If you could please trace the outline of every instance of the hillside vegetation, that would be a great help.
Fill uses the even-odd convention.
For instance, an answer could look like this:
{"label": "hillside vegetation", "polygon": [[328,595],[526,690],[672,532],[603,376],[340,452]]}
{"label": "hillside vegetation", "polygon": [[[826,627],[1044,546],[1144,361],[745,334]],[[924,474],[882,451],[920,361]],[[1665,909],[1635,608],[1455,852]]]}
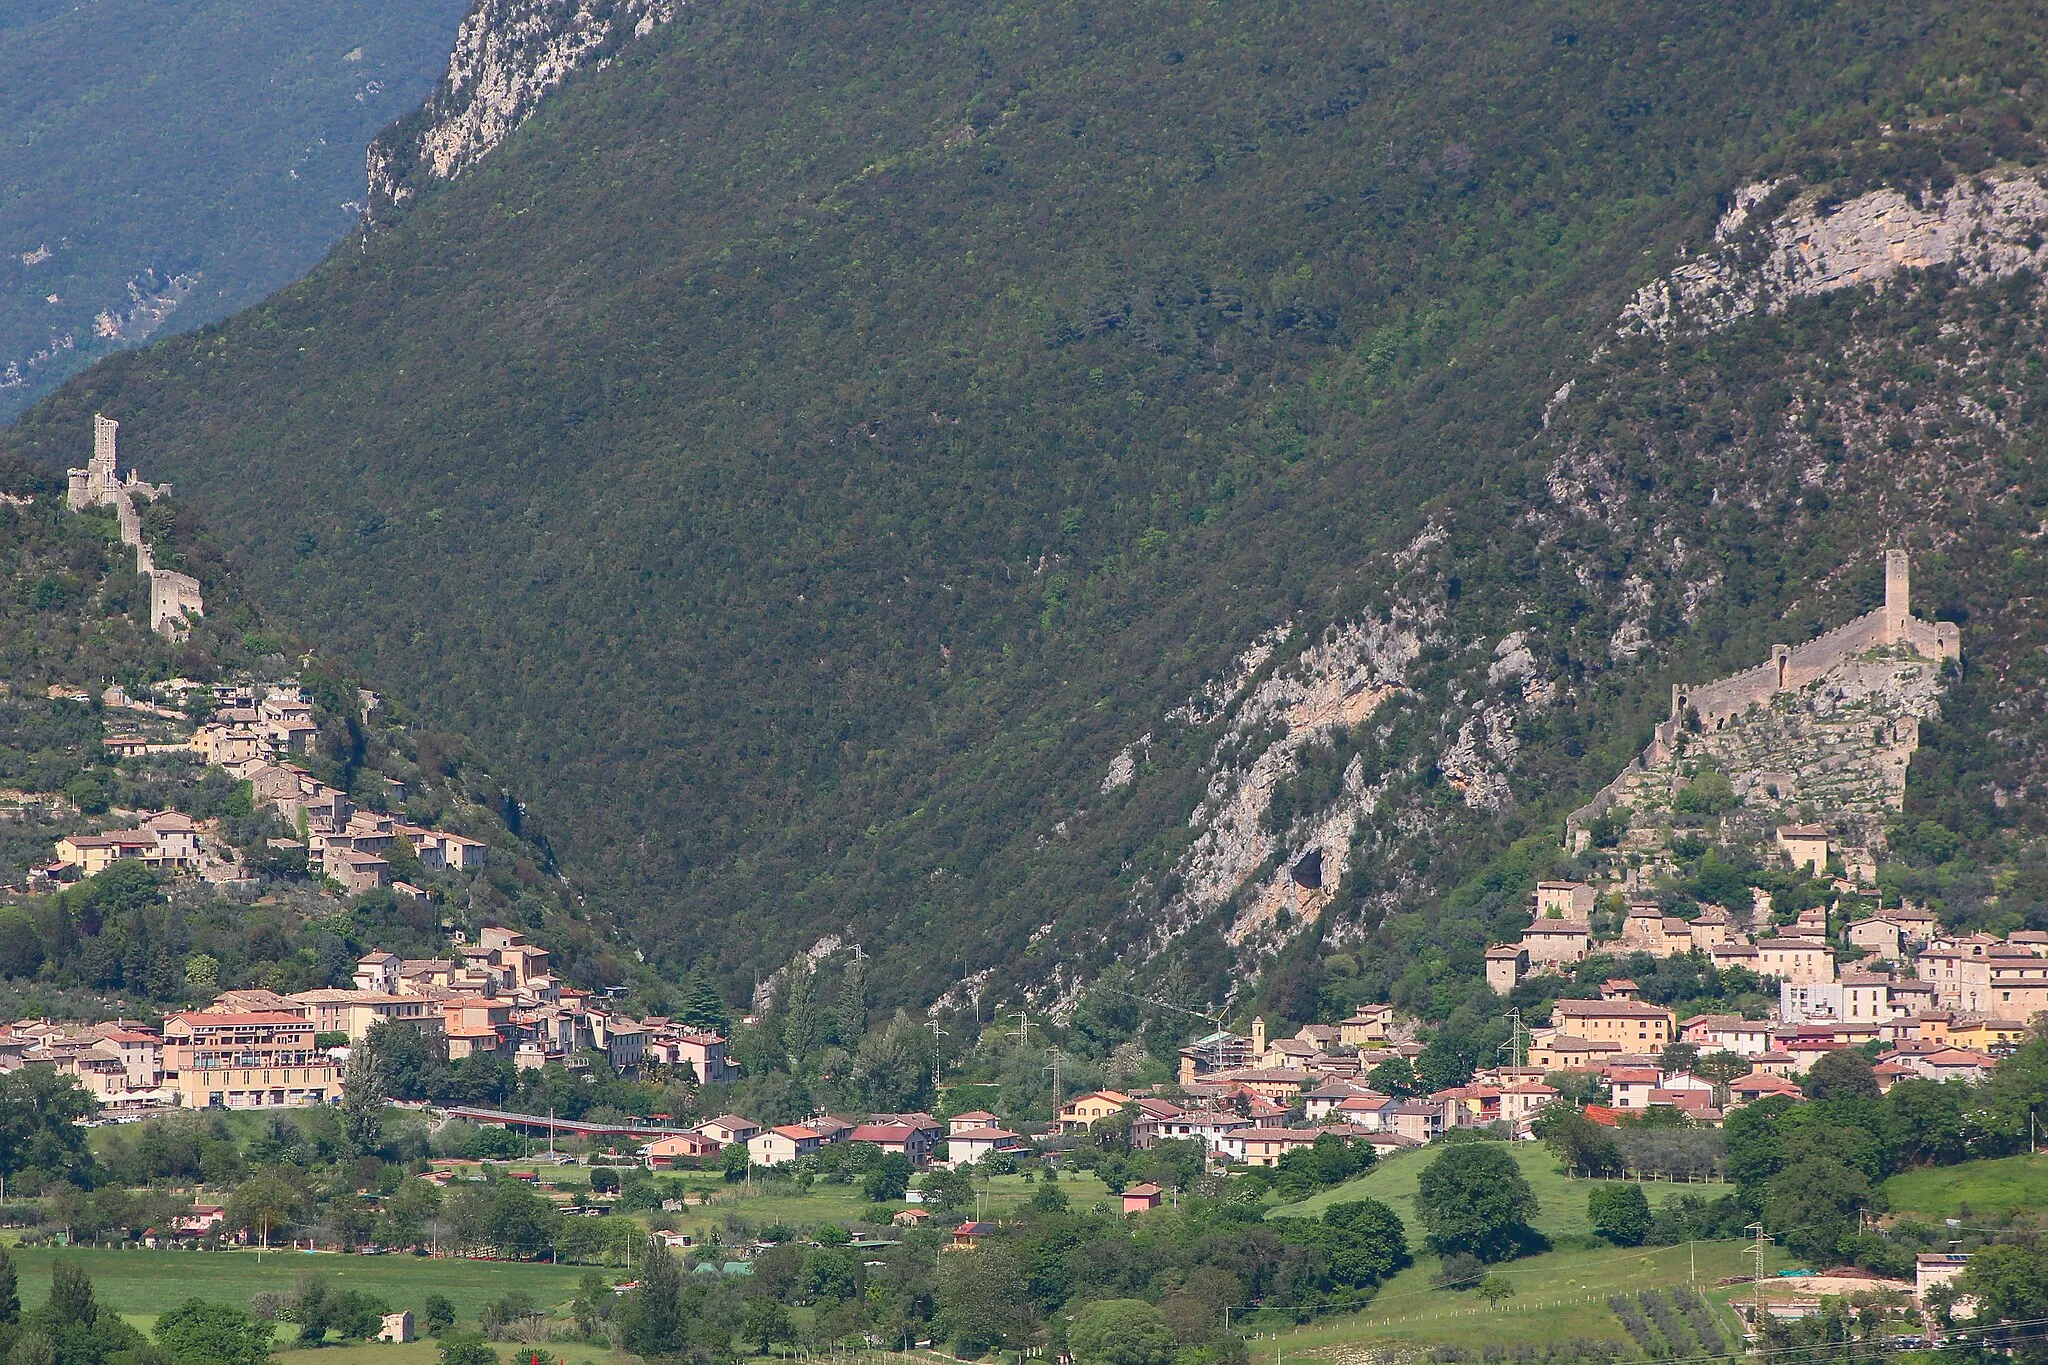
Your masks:
{"label": "hillside vegetation", "polygon": [[[73,514],[56,498],[0,507],[0,880],[16,893],[0,911],[0,1007],[19,1014],[97,1015],[208,1003],[219,989],[258,987],[289,991],[348,985],[358,957],[373,948],[430,957],[445,952],[450,927],[472,931],[484,922],[517,924],[549,944],[559,971],[588,985],[621,983],[637,975],[601,917],[589,917],[553,876],[546,846],[520,838],[499,786],[464,739],[387,706],[366,713],[359,679],[315,655],[252,602],[220,546],[182,504],[164,498],[144,507],[141,524],[160,564],[201,578],[208,609],[177,642],[149,630],[149,593],[109,514]],[[140,696],[175,676],[258,687],[292,678],[308,693],[320,732],[296,763],[362,804],[493,844],[488,865],[472,878],[444,876],[431,904],[411,904],[382,889],[351,897],[325,886],[301,847],[282,853],[269,842],[300,834],[255,802],[249,784],[166,741],[156,751],[117,759],[103,744],[108,735],[137,731],[139,713],[106,705],[109,683]],[[139,813],[173,809],[210,823],[207,838],[235,847],[251,878],[219,887],[194,877],[168,878],[130,860],[68,887],[30,881],[29,869],[48,866],[58,837],[133,827]],[[158,741],[184,740],[191,727],[150,718]],[[207,715],[212,697],[164,691]],[[419,883],[435,880],[416,860],[402,864]]]}
{"label": "hillside vegetation", "polygon": [[[2013,843],[2041,721],[2002,709],[2040,674],[2026,540],[2048,491],[2032,449],[2040,307],[2032,276],[1804,301],[1706,341],[1614,336],[1622,303],[1712,228],[1738,183],[1793,173],[1844,196],[1879,183],[1921,187],[2036,157],[2040,27],[2012,4],[1249,6],[740,3],[702,3],[564,90],[495,155],[242,317],[100,366],[24,417],[4,440],[28,484],[77,460],[93,409],[118,415],[140,458],[205,507],[261,594],[294,624],[487,750],[572,878],[623,915],[653,962],[707,964],[741,986],[829,932],[875,951],[878,999],[928,999],[975,972],[988,992],[1059,998],[1116,955],[1146,956],[1178,999],[1220,1000],[1246,977],[1223,933],[1238,906],[1187,900],[1190,817],[1215,771],[1287,729],[1230,734],[1174,711],[1278,623],[1294,629],[1250,679],[1293,667],[1334,622],[1385,632],[1386,710],[1301,757],[1272,822],[1308,820],[1359,781],[1376,792],[1324,917],[1268,978],[1268,1001],[1298,1019],[1386,993],[1439,1019],[1469,995],[1486,939],[1512,930],[1530,882],[1556,864],[1556,822],[1639,749],[1674,677],[1714,676],[1871,605],[1877,552],[1895,534],[1921,547],[1922,602],[1965,622],[1965,659],[1923,814],[1956,835],[1919,875],[1971,916],[2040,916],[2048,901]],[[1876,421],[1885,404],[1987,403],[1996,387],[2002,425]],[[1995,360],[1996,374],[1941,370],[1942,346]],[[1839,452],[1810,480],[1809,424]],[[1530,663],[1503,673],[1517,631]],[[1121,749],[1134,780],[1104,784]]]}
{"label": "hillside vegetation", "polygon": [[0,320],[0,417],[7,417],[110,350],[221,318],[303,274],[348,230],[364,196],[363,146],[380,127],[419,101],[444,63],[462,1],[307,0],[101,0],[83,5],[35,0],[0,12]]}

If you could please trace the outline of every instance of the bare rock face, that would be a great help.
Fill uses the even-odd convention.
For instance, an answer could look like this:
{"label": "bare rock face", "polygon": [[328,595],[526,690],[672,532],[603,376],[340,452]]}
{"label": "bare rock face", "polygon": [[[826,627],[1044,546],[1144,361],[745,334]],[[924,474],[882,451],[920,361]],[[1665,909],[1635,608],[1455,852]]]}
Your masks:
{"label": "bare rock face", "polygon": [[1285,627],[1260,637],[1222,678],[1169,715],[1169,720],[1194,725],[1224,722],[1215,747],[1206,793],[1189,820],[1201,832],[1175,868],[1182,889],[1167,908],[1162,925],[1168,935],[1236,898],[1240,901],[1227,937],[1241,945],[1314,919],[1348,868],[1356,825],[1372,808],[1373,795],[1355,758],[1344,772],[1341,793],[1329,806],[1274,832],[1265,823],[1276,785],[1298,772],[1304,748],[1359,725],[1400,689],[1401,674],[1421,648],[1416,623],[1367,619],[1333,626],[1287,663],[1264,671],[1287,636]]}
{"label": "bare rock face", "polygon": [[682,0],[480,0],[460,25],[445,77],[420,110],[379,136],[368,149],[368,218],[373,222],[385,217],[431,183],[452,179],[495,149],[532,114],[545,97],[582,66],[604,66],[618,49],[673,19]]}
{"label": "bare rock face", "polygon": [[1616,331],[1623,336],[1650,334],[1661,341],[1682,333],[1715,331],[1753,313],[1779,311],[1789,299],[1865,285],[1881,289],[1902,272],[1951,265],[1969,283],[2048,265],[2048,193],[2035,173],[2010,170],[1982,175],[1913,197],[1895,188],[1877,189],[1828,208],[1812,193],[1802,194],[1768,222],[1754,222],[1757,211],[1776,196],[1779,186],[1767,182],[1744,186],[1719,224],[1712,249],[1641,289],[1623,310]]}

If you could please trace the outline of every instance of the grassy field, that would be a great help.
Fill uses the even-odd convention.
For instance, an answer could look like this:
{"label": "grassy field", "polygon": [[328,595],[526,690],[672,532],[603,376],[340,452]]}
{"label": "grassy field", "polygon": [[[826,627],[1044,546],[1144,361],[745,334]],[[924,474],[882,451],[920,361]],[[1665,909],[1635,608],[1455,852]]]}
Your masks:
{"label": "grassy field", "polygon": [[[1274,1209],[1268,1216],[1316,1216],[1330,1204],[1363,1198],[1376,1199],[1394,1208],[1408,1226],[1411,1242],[1420,1243],[1421,1226],[1414,1203],[1420,1175],[1442,1149],[1423,1149],[1401,1153],[1385,1159],[1366,1175],[1297,1203]],[[1591,1230],[1586,1214],[1589,1193],[1603,1182],[1566,1177],[1549,1151],[1539,1142],[1519,1142],[1508,1145],[1539,1202],[1536,1228],[1553,1238],[1588,1235]],[[1730,1190],[1726,1185],[1648,1181],[1642,1184],[1653,1208],[1671,1193],[1689,1192],[1713,1198]]]}
{"label": "grassy field", "polygon": [[[1627,1334],[1606,1303],[1609,1295],[1696,1282],[1702,1286],[1749,1270],[1749,1243],[1704,1241],[1693,1246],[1558,1251],[1522,1259],[1496,1269],[1515,1286],[1515,1296],[1496,1309],[1471,1294],[1446,1292],[1429,1286],[1439,1263],[1427,1255],[1388,1283],[1367,1310],[1281,1331],[1278,1343],[1283,1353],[1342,1354],[1353,1348],[1410,1343],[1472,1347],[1576,1339],[1627,1340]],[[1733,1314],[1716,1309],[1725,1336],[1736,1332]],[[1728,1291],[1702,1290],[1719,1303]]]}
{"label": "grassy field", "polygon": [[[332,1345],[317,1349],[280,1351],[270,1357],[274,1365],[437,1365],[438,1345],[429,1339],[404,1344],[368,1343],[349,1345]],[[610,1348],[577,1343],[551,1342],[536,1348],[568,1365],[614,1365],[623,1358]],[[495,1346],[502,1361],[518,1359],[518,1347],[508,1342]]]}
{"label": "grassy field", "polygon": [[373,1257],[281,1252],[265,1253],[260,1264],[253,1252],[118,1251],[85,1249],[14,1248],[23,1306],[39,1304],[47,1297],[51,1262],[61,1256],[75,1261],[91,1276],[98,1301],[145,1327],[163,1310],[193,1297],[245,1306],[255,1292],[291,1289],[302,1274],[323,1274],[335,1290],[366,1290],[398,1308],[421,1310],[426,1293],[439,1292],[450,1299],[459,1318],[474,1318],[484,1305],[515,1289],[527,1291],[545,1305],[565,1304],[572,1298],[584,1267],[389,1256]]}
{"label": "grassy field", "polygon": [[[732,1185],[715,1178],[689,1180],[692,1201],[684,1212],[670,1215],[679,1230],[702,1233],[723,1225],[728,1216],[741,1216],[758,1227],[778,1223],[795,1228],[812,1227],[823,1222],[886,1221],[886,1215],[902,1205],[873,1205],[862,1197],[857,1186],[816,1184],[807,1192],[786,1181]],[[1016,1175],[975,1179],[976,1189],[984,1194],[979,1212],[989,1218],[1007,1217],[1029,1200],[1038,1186]],[[1074,1206],[1085,1207],[1109,1199],[1108,1190],[1092,1172],[1063,1174],[1059,1186]],[[703,1192],[710,1192],[713,1202],[707,1206],[696,1201]]]}
{"label": "grassy field", "polygon": [[1884,1191],[1893,1211],[1904,1217],[1931,1220],[1962,1216],[1966,1211],[1981,1214],[2002,1214],[2015,1210],[2040,1210],[2048,1207],[2048,1153],[1968,1162],[1950,1167],[1928,1168],[1900,1173],[1885,1182]]}

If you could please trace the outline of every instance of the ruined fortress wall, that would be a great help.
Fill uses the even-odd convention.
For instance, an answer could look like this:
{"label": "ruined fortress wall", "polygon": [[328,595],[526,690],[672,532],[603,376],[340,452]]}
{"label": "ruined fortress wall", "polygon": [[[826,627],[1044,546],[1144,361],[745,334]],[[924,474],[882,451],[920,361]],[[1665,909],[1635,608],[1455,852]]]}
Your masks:
{"label": "ruined fortress wall", "polygon": [[1940,660],[1960,659],[1960,632],[1956,624],[1945,622],[1928,622],[1909,618],[1904,624],[1904,637],[1920,654]]}
{"label": "ruined fortress wall", "polygon": [[183,632],[187,610],[197,615],[203,613],[201,590],[197,580],[187,575],[165,570],[153,570],[149,576],[151,587],[151,628],[160,634],[175,635]]}
{"label": "ruined fortress wall", "polygon": [[1774,660],[1720,680],[1690,687],[1681,686],[1676,689],[1673,719],[1681,719],[1687,710],[1696,711],[1704,724],[1712,726],[1717,720],[1741,714],[1752,703],[1767,703],[1770,696],[1779,690],[1779,667]]}
{"label": "ruined fortress wall", "polygon": [[151,582],[151,629],[173,637],[183,634],[187,613],[204,614],[200,583],[188,575],[157,569],[151,548],[143,539],[135,497],[152,499],[170,494],[170,484],[149,485],[132,474],[125,485],[118,479],[118,421],[95,414],[93,453],[86,468],[68,470],[67,500],[73,512],[97,505],[112,505],[116,510],[122,544],[135,550],[137,571]]}
{"label": "ruined fortress wall", "polygon": [[1697,712],[1704,726],[1711,728],[1719,722],[1742,714],[1752,705],[1768,705],[1771,697],[1780,691],[1795,690],[1817,680],[1851,656],[1885,641],[1885,613],[1878,609],[1790,650],[1775,647],[1771,661],[1711,683],[1675,688],[1674,719],[1682,717],[1687,708]]}
{"label": "ruined fortress wall", "polygon": [[1784,688],[1796,689],[1816,680],[1852,655],[1885,642],[1885,612],[1881,609],[1869,613],[1791,650],[1788,656]]}

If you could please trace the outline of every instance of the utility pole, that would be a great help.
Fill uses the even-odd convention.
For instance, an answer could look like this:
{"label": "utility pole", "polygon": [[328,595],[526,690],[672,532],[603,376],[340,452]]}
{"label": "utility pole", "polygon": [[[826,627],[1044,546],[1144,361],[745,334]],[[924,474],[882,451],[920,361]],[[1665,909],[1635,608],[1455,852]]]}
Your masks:
{"label": "utility pole", "polygon": [[1056,1046],[1047,1050],[1051,1061],[1045,1070],[1050,1072],[1052,1080],[1052,1104],[1056,1117],[1062,1098],[1062,1087],[1060,1071],[1061,1050]]}
{"label": "utility pole", "polygon": [[934,1052],[933,1071],[934,1103],[937,1103],[941,1077],[942,1038],[947,1035],[936,1018],[929,1019],[926,1026],[934,1032]]}
{"label": "utility pole", "polygon": [[1753,1250],[1754,1262],[1751,1326],[1755,1343],[1754,1353],[1760,1353],[1763,1346],[1762,1322],[1763,1318],[1762,1293],[1765,1247],[1775,1240],[1768,1236],[1760,1221],[1747,1226],[1746,1230],[1753,1231],[1755,1235]]}
{"label": "utility pole", "polygon": [[1510,1024],[1510,1038],[1504,1046],[1509,1053],[1510,1065],[1518,1069],[1526,1065],[1526,1044],[1527,1032],[1518,1007],[1510,1010],[1505,1017]]}

